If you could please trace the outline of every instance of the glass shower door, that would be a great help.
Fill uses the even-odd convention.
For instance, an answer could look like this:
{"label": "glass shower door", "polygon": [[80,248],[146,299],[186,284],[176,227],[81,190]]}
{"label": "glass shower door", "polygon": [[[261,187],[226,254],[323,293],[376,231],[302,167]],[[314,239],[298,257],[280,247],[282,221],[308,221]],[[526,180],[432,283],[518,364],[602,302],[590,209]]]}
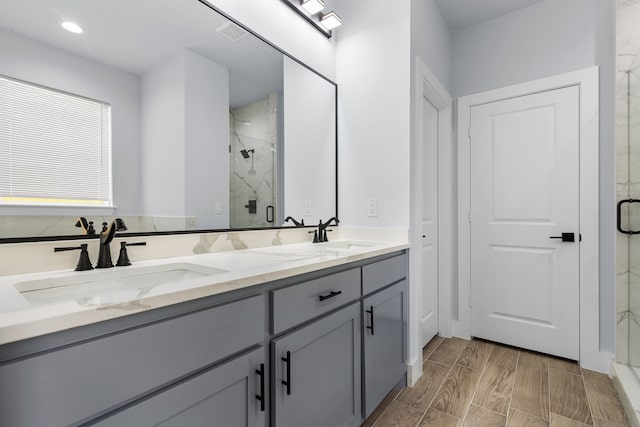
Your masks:
{"label": "glass shower door", "polygon": [[619,362],[629,364],[636,367],[640,366],[640,65],[637,55],[632,58],[627,58],[628,65],[618,71],[618,148],[617,182],[618,186],[617,223],[618,232],[617,237],[617,347],[617,358]]}

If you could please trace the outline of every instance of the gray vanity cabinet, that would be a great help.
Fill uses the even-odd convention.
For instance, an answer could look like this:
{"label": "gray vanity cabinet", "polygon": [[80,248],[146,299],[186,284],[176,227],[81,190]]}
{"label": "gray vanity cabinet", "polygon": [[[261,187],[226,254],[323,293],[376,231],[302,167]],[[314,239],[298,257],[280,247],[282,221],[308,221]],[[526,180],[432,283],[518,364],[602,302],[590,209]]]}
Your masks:
{"label": "gray vanity cabinet", "polygon": [[77,425],[113,412],[126,405],[144,399],[159,390],[170,388],[176,383],[232,356],[248,350],[264,340],[264,323],[266,307],[264,295],[257,295],[176,316],[142,326],[92,337],[95,324],[85,327],[85,334],[91,338],[71,344],[63,344],[51,350],[44,349],[34,354],[0,363],[0,426],[58,426]]}
{"label": "gray vanity cabinet", "polygon": [[272,341],[273,403],[272,425],[279,427],[347,427],[361,425],[361,368],[360,337],[360,303],[355,303],[330,315]]}
{"label": "gray vanity cabinet", "polygon": [[237,357],[226,363],[208,370],[96,424],[101,427],[146,426],[205,427],[218,426],[241,427],[264,427],[266,422],[265,409],[260,401],[265,395],[266,384],[265,351],[263,346],[244,355]]}
{"label": "gray vanity cabinet", "polygon": [[406,371],[406,362],[408,303],[406,273],[406,256],[398,256],[363,267],[363,288],[369,290],[380,289],[363,298],[363,340],[364,386],[363,401],[365,418],[369,416],[393,387],[404,378]]}

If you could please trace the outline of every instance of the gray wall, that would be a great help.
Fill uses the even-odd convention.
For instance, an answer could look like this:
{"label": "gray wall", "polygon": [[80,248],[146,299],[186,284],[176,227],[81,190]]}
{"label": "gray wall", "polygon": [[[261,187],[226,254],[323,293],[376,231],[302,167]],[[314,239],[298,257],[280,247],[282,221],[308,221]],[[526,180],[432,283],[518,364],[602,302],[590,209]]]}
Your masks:
{"label": "gray wall", "polygon": [[453,96],[462,96],[540,78],[598,65],[600,69],[600,334],[602,351],[615,352],[615,159],[615,2],[598,0],[546,0],[527,8],[455,33],[453,37]]}

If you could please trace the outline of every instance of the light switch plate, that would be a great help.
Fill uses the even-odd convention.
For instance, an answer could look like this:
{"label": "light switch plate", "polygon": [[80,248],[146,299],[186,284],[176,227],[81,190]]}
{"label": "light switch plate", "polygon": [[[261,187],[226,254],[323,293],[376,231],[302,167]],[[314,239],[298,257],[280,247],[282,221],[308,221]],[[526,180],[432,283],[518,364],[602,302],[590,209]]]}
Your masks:
{"label": "light switch plate", "polygon": [[312,216],[312,201],[304,201],[304,216]]}
{"label": "light switch plate", "polygon": [[367,213],[369,217],[377,217],[378,215],[378,200],[376,199],[368,199],[367,206]]}
{"label": "light switch plate", "polygon": [[214,206],[215,214],[222,214],[222,203],[220,202],[215,202]]}

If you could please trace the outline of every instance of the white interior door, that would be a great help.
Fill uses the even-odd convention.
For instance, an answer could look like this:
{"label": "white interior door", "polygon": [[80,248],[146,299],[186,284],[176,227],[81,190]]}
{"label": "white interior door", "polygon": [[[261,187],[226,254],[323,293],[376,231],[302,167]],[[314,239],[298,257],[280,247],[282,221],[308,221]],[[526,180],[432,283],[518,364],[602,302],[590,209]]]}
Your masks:
{"label": "white interior door", "polygon": [[438,207],[438,110],[423,96],[423,138],[422,163],[423,167],[422,180],[423,195],[422,193],[422,244],[421,251],[422,279],[421,317],[420,328],[423,347],[438,333],[438,253],[437,249],[438,235],[437,213]]}
{"label": "white interior door", "polygon": [[[471,331],[474,336],[577,360],[579,353],[579,87],[573,86],[471,107],[471,158],[470,185],[471,193]],[[554,237],[573,232],[575,241],[570,243]]]}

